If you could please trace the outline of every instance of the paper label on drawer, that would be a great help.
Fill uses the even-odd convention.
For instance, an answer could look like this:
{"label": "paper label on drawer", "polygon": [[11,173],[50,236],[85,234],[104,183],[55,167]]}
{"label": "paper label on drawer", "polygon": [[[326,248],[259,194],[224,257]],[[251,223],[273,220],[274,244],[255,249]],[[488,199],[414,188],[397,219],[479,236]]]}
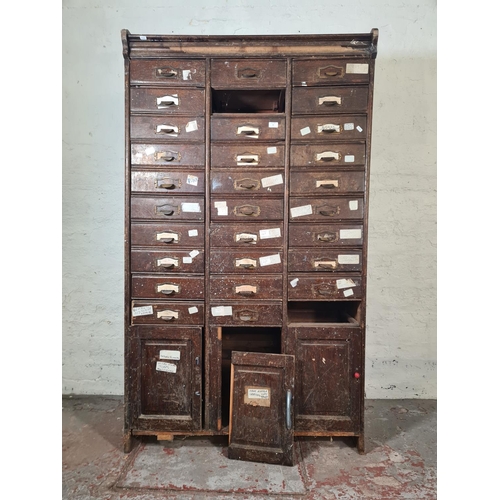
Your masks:
{"label": "paper label on drawer", "polygon": [[198,236],[198,230],[196,229],[192,229],[188,231],[188,236],[190,237],[194,237]]}
{"label": "paper label on drawer", "polygon": [[354,123],[345,123],[344,126],[344,130],[347,131],[354,130]]}
{"label": "paper label on drawer", "polygon": [[352,210],[358,210],[358,200],[353,200],[349,201],[349,209]]}
{"label": "paper label on drawer", "polygon": [[159,361],[157,361],[156,366],[156,370],[159,371],[171,373],[176,373],[177,369],[177,365],[171,363]]}
{"label": "paper label on drawer", "polygon": [[339,279],[335,281],[338,289],[348,288],[356,286],[355,282],[351,279]]}
{"label": "paper label on drawer", "polygon": [[221,208],[228,206],[226,201],[215,201],[214,203],[214,207],[218,209]]}
{"label": "paper label on drawer", "polygon": [[186,124],[185,129],[187,133],[192,132],[198,130],[198,125],[196,120],[192,121],[191,121]]}
{"label": "paper label on drawer", "polygon": [[310,215],[313,213],[312,206],[313,205],[303,205],[305,206],[294,207],[296,208],[291,208],[290,212],[292,218],[295,217]]}
{"label": "paper label on drawer", "polygon": [[182,76],[183,80],[191,80],[192,78],[191,70],[182,70]]}
{"label": "paper label on drawer", "polygon": [[277,152],[277,147],[273,146],[274,147],[268,147],[267,149],[267,153],[270,154],[276,154]]}
{"label": "paper label on drawer", "polygon": [[248,398],[253,399],[268,399],[269,397],[269,390],[267,389],[253,389],[249,388],[247,394]]}
{"label": "paper label on drawer", "polygon": [[344,160],[347,163],[356,161],[355,160],[355,156],[353,155],[345,155]]}
{"label": "paper label on drawer", "polygon": [[217,215],[220,216],[227,216],[228,214],[228,207],[226,206],[221,206],[217,208]]}
{"label": "paper label on drawer", "polygon": [[362,230],[360,229],[341,229],[339,233],[340,240],[341,239],[361,239],[362,235]]}
{"label": "paper label on drawer", "polygon": [[144,306],[140,307],[136,307],[132,308],[132,316],[135,317],[139,316],[152,315],[153,313],[153,307],[151,306]]}
{"label": "paper label on drawer", "polygon": [[358,264],[360,263],[360,259],[359,255],[341,254],[343,255],[338,255],[338,264]]}
{"label": "paper label on drawer", "polygon": [[270,187],[276,185],[283,184],[284,180],[282,174],[266,177],[261,179],[262,186],[265,188]]}
{"label": "paper label on drawer", "polygon": [[261,239],[265,239],[276,238],[281,237],[281,232],[280,228],[275,228],[271,229],[264,229],[259,231],[259,235]]}
{"label": "paper label on drawer", "polygon": [[212,315],[215,317],[222,316],[232,316],[232,306],[217,306],[211,308]]}
{"label": "paper label on drawer", "polygon": [[192,185],[197,186],[198,184],[198,177],[190,174],[187,177],[187,181],[185,182],[189,185]]}
{"label": "paper label on drawer", "polygon": [[155,152],[155,148],[153,147],[149,147],[145,149],[145,153],[148,155],[150,155],[154,153]]}
{"label": "paper label on drawer", "polygon": [[299,280],[300,279],[296,278],[290,281],[290,285],[294,288],[297,286]]}
{"label": "paper label on drawer", "polygon": [[253,386],[245,386],[244,398],[243,399],[244,404],[253,406],[270,407],[271,402],[270,399],[270,388]]}
{"label": "paper label on drawer", "polygon": [[276,255],[272,255],[259,258],[259,262],[261,267],[267,266],[270,265],[278,264],[281,262],[280,255],[278,254],[274,254]]}
{"label": "paper label on drawer", "polygon": [[188,313],[190,314],[194,314],[198,312],[198,307],[194,306],[188,308]]}
{"label": "paper label on drawer", "polygon": [[183,257],[182,260],[184,264],[191,264],[192,262],[192,257]]}
{"label": "paper label on drawer", "polygon": [[193,258],[197,256],[197,254],[198,256],[200,252],[198,250],[194,250],[190,252],[189,255]]}
{"label": "paper label on drawer", "polygon": [[346,73],[349,74],[368,74],[369,70],[369,64],[367,63],[347,63],[346,66]]}
{"label": "paper label on drawer", "polygon": [[305,127],[300,130],[300,132],[302,136],[307,135],[311,133],[311,130],[309,126]]}
{"label": "paper label on drawer", "polygon": [[279,122],[269,122],[269,128],[278,128],[279,126]]}
{"label": "paper label on drawer", "polygon": [[160,350],[159,354],[159,358],[161,359],[172,360],[180,360],[180,351],[176,350]]}
{"label": "paper label on drawer", "polygon": [[354,295],[354,293],[352,289],[347,289],[349,290],[344,290],[343,294],[346,298],[347,297]]}
{"label": "paper label on drawer", "polygon": [[181,204],[182,208],[182,212],[199,212],[201,211],[200,204],[198,203],[183,203]]}
{"label": "paper label on drawer", "polygon": [[142,35],[138,37],[141,39],[139,40],[146,41],[147,39],[147,37]]}
{"label": "paper label on drawer", "polygon": [[356,125],[356,129],[358,132],[362,132],[363,130],[361,126],[360,128],[359,124],[357,127]]}

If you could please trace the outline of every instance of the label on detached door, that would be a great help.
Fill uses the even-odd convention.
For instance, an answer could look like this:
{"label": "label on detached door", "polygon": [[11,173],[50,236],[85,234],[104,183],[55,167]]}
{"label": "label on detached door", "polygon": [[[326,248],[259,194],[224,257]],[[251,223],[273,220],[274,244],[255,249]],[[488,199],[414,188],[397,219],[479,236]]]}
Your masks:
{"label": "label on detached door", "polygon": [[264,387],[246,386],[245,388],[244,403],[254,406],[259,406],[270,407],[270,388]]}

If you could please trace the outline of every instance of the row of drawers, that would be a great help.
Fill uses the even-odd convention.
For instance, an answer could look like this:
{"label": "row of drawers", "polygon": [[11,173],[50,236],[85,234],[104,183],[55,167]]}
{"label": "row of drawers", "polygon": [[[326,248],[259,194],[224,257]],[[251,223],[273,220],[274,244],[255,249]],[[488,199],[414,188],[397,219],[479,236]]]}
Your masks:
{"label": "row of drawers", "polygon": [[[246,88],[271,86],[275,87],[286,86],[287,72],[287,63],[285,59],[211,59],[210,64],[210,78],[212,87],[241,87]],[[195,86],[204,87],[206,83],[205,59],[136,60],[132,59],[130,63],[130,85],[137,85],[152,84],[156,85]],[[292,82],[293,86],[318,85],[326,85],[338,83],[368,83],[370,76],[370,65],[366,60],[332,59],[298,60],[294,59],[292,63]]]}

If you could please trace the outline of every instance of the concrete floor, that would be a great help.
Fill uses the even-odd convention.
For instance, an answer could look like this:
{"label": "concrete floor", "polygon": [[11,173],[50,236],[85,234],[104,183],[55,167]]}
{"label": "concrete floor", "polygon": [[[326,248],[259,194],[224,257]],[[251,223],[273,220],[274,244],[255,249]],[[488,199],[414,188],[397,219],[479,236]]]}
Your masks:
{"label": "concrete floor", "polygon": [[97,396],[63,397],[62,436],[62,500],[112,500],[199,499],[276,500],[436,499],[436,400],[367,400],[365,407],[365,455],[359,455],[348,439],[299,439],[296,446],[297,466],[287,467],[228,460],[224,438],[179,438],[171,442],[158,442],[154,439],[146,440],[126,456],[122,450],[123,404],[121,397]]}

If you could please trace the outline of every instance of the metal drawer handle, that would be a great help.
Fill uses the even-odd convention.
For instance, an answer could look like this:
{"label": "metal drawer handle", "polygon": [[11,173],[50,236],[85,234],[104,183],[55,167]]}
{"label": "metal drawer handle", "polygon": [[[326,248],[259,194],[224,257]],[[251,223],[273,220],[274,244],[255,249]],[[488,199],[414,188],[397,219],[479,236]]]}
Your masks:
{"label": "metal drawer handle", "polygon": [[171,162],[175,160],[179,161],[180,157],[180,156],[178,152],[166,151],[164,152],[156,152],[154,155],[155,161],[159,161],[162,160],[167,162]]}
{"label": "metal drawer handle", "polygon": [[181,181],[178,179],[164,178],[162,179],[156,180],[156,186],[157,188],[168,189],[175,189],[181,185]]}
{"label": "metal drawer handle", "polygon": [[179,260],[175,258],[165,257],[167,258],[159,259],[157,261],[157,267],[173,268],[178,267],[179,263]]}
{"label": "metal drawer handle", "polygon": [[338,188],[339,184],[339,180],[320,180],[316,181],[316,187],[319,188],[331,189]]}
{"label": "metal drawer handle", "polygon": [[157,318],[166,321],[171,321],[177,319],[178,319],[179,315],[178,311],[168,310],[164,310],[162,311],[158,311],[157,314]]}
{"label": "metal drawer handle", "polygon": [[329,242],[336,241],[336,234],[332,233],[323,233],[317,235],[317,240],[321,242]]}
{"label": "metal drawer handle", "polygon": [[330,151],[325,151],[321,153],[317,153],[315,156],[315,161],[325,161],[329,162],[334,160],[338,161],[340,159],[340,155],[338,152]]}
{"label": "metal drawer handle", "polygon": [[319,97],[318,100],[318,105],[331,106],[341,105],[342,101],[342,98],[337,96],[325,96],[323,97]]}
{"label": "metal drawer handle", "polygon": [[292,427],[291,411],[292,405],[292,394],[291,390],[287,390],[286,399],[286,425],[287,429],[291,429]]}
{"label": "metal drawer handle", "polygon": [[237,319],[241,320],[246,322],[255,321],[259,318],[257,312],[249,310],[241,310],[243,311],[239,311],[236,315]]}
{"label": "metal drawer handle", "polygon": [[156,240],[161,242],[164,243],[177,243],[179,240],[179,233],[165,232],[163,233],[157,233],[156,236]]}
{"label": "metal drawer handle", "polygon": [[156,130],[156,134],[163,134],[177,137],[179,134],[179,129],[177,126],[161,124],[162,125],[157,125]]}
{"label": "metal drawer handle", "polygon": [[337,262],[335,261],[315,261],[314,263],[314,267],[315,269],[326,270],[335,270],[337,267]]}
{"label": "metal drawer handle", "polygon": [[327,133],[325,134],[340,133],[341,129],[340,125],[332,124],[324,124],[322,125],[318,125],[317,130],[318,133]]}
{"label": "metal drawer handle", "polygon": [[157,205],[155,209],[157,214],[162,214],[166,216],[170,216],[175,214],[178,213],[179,206],[167,205],[169,204],[166,205],[158,206]]}
{"label": "metal drawer handle", "polygon": [[260,181],[254,179],[246,178],[244,179],[236,180],[235,183],[235,188],[237,189],[256,190],[260,188]]}
{"label": "metal drawer handle", "polygon": [[334,216],[339,214],[340,212],[340,207],[332,207],[326,206],[318,209],[318,213],[323,216],[333,217]]}
{"label": "metal drawer handle", "polygon": [[179,293],[180,289],[180,285],[170,284],[160,284],[162,285],[157,285],[156,288],[157,293],[161,293],[167,295],[172,295],[176,293]]}
{"label": "metal drawer handle", "polygon": [[252,296],[256,294],[257,292],[257,288],[256,286],[248,285],[239,285],[241,286],[236,286],[235,291],[235,293],[244,296]]}
{"label": "metal drawer handle", "polygon": [[174,78],[179,75],[178,71],[172,68],[157,68],[156,73],[157,77],[168,78]]}
{"label": "metal drawer handle", "polygon": [[239,268],[250,269],[255,269],[257,266],[257,261],[254,259],[247,258],[243,258],[241,259],[236,259],[235,262],[235,267]]}
{"label": "metal drawer handle", "polygon": [[241,78],[255,78],[259,77],[260,72],[257,70],[250,68],[244,68],[246,69],[239,70],[238,73],[238,77]]}
{"label": "metal drawer handle", "polygon": [[246,153],[248,154],[241,154],[236,156],[237,165],[241,165],[258,164],[259,160],[259,155],[257,154],[252,154]]}
{"label": "metal drawer handle", "polygon": [[248,233],[237,233],[235,236],[235,240],[236,242],[247,243],[256,243],[258,239],[257,235],[256,234]]}
{"label": "metal drawer handle", "polygon": [[237,135],[243,135],[253,137],[258,137],[260,132],[260,131],[258,127],[250,126],[241,126],[237,127]]}
{"label": "metal drawer handle", "polygon": [[164,109],[171,106],[177,106],[179,105],[179,101],[178,94],[174,94],[172,95],[168,95],[156,98],[157,108],[160,109]]}
{"label": "metal drawer handle", "polygon": [[247,205],[244,205],[240,206],[236,206],[234,210],[235,215],[248,216],[258,216],[260,213],[260,207],[258,206]]}

